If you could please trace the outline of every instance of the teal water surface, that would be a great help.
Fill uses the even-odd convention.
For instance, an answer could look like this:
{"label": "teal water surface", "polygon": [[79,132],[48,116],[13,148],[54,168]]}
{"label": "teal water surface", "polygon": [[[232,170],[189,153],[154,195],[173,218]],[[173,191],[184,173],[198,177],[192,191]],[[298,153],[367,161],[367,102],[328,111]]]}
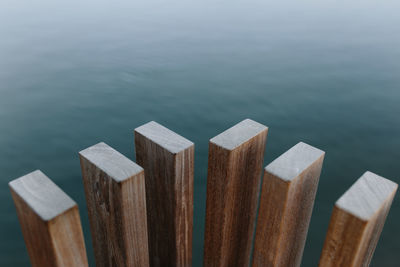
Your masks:
{"label": "teal water surface", "polygon": [[[50,177],[79,204],[90,262],[94,263],[77,151],[102,141],[134,160],[133,129],[151,120],[155,120],[191,140],[196,144],[195,163],[193,266],[202,266],[208,143],[210,138],[245,118],[250,118],[269,126],[265,165],[298,142],[303,141],[327,151],[303,259],[303,266],[316,266],[318,261],[334,202],[356,179],[369,170],[400,183],[400,21],[398,1],[264,1],[260,0],[144,1],[20,1],[2,0],[0,6],[0,266],[29,266],[29,261],[7,183],[11,180],[39,168]],[[400,202],[396,196],[372,262],[372,266],[398,266],[400,246]]]}

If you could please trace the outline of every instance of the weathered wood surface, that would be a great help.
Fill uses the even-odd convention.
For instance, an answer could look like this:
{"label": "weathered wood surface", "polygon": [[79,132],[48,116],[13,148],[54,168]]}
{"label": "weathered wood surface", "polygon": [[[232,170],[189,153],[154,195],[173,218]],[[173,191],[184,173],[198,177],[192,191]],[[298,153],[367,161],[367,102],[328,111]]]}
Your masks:
{"label": "weathered wood surface", "polygon": [[250,262],[250,255],[254,229],[262,167],[268,127],[251,120],[246,119],[210,140],[209,145],[207,188],[206,219],[204,255],[204,266],[248,266]]}
{"label": "weathered wood surface", "polygon": [[99,143],[80,152],[80,159],[89,217],[91,229],[93,245],[95,254],[96,266],[148,266],[149,262],[148,254],[145,191],[144,171],[141,167],[104,143]]}
{"label": "weathered wood surface", "polygon": [[260,202],[259,214],[257,222],[253,260],[253,267],[264,266],[272,266],[276,267],[281,266],[300,266],[302,256],[320,175],[325,153],[318,149],[304,143],[298,143],[267,166],[265,171]]}
{"label": "weathered wood surface", "polygon": [[192,256],[193,199],[194,146],[194,144],[190,141],[175,133],[155,122],[150,122],[135,129],[135,140],[136,160],[145,170],[147,214],[149,241],[150,266],[191,266]]}
{"label": "weathered wood surface", "polygon": [[320,259],[319,266],[324,267],[333,267],[344,266],[348,267],[369,266],[392,202],[397,189],[397,184],[391,181],[370,172],[366,172],[336,203],[333,210],[328,231]]}
{"label": "weathered wood surface", "polygon": [[16,208],[22,231],[32,266],[36,267],[53,266],[62,267],[60,266],[73,267],[88,266],[87,258],[78,208],[76,203],[46,176],[38,170],[10,182],[9,185]]}

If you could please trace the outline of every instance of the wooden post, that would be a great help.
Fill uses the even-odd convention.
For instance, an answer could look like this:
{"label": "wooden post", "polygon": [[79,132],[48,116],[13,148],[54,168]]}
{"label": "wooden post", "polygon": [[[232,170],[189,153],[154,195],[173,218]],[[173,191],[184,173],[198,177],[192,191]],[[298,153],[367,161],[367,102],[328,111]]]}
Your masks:
{"label": "wooden post", "polygon": [[88,266],[86,253],[78,208],[77,204],[46,176],[38,170],[10,182],[9,185],[16,208],[28,252],[32,266],[36,267],[49,266],[65,267],[76,266]]}
{"label": "wooden post", "polygon": [[325,153],[318,149],[304,143],[298,143],[267,166],[265,171],[260,202],[259,214],[258,218],[253,259],[253,267],[264,266],[300,266],[302,256],[320,175]]}
{"label": "wooden post", "polygon": [[268,127],[251,120],[246,119],[210,140],[209,145],[207,188],[206,219],[204,255],[204,266],[248,266],[250,262],[250,256],[254,229],[262,167]]}
{"label": "wooden post", "polygon": [[91,229],[94,250],[95,254],[96,266],[148,266],[148,254],[145,193],[144,172],[142,168],[103,142],[79,152],[80,160]]}
{"label": "wooden post", "polygon": [[136,160],[145,170],[147,214],[149,239],[149,244],[150,266],[191,266],[192,256],[193,198],[194,145],[195,144],[155,122],[150,122],[135,129],[135,140]]}
{"label": "wooden post", "polygon": [[355,184],[337,201],[334,207],[329,226],[328,231],[320,259],[319,266],[324,267],[349,266],[350,267],[369,266],[392,202],[397,189],[397,184],[391,181],[370,172],[366,172],[362,177],[357,180]]}

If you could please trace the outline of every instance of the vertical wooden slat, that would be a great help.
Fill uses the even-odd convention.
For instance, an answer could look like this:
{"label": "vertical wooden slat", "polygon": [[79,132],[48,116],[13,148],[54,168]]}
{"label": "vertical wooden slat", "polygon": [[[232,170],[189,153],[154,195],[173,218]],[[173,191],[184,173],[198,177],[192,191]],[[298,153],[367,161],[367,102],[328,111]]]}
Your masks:
{"label": "vertical wooden slat", "polygon": [[300,266],[301,260],[311,216],[325,152],[304,143],[299,143],[293,147],[275,160],[266,167],[263,181],[258,220],[257,225],[253,258],[253,266]]}
{"label": "vertical wooden slat", "polygon": [[136,160],[145,169],[146,192],[150,264],[152,266],[191,266],[192,256],[193,198],[194,145],[195,144],[155,122],[150,122],[135,129],[135,140]]}
{"label": "vertical wooden slat", "polygon": [[250,262],[250,255],[254,229],[262,167],[268,127],[251,120],[246,119],[210,140],[209,145],[207,188],[206,219],[204,256],[204,266],[248,266]]}
{"label": "vertical wooden slat", "polygon": [[71,267],[88,266],[86,253],[78,208],[76,203],[46,176],[38,170],[10,182],[9,185],[16,208],[22,231],[32,266],[36,267],[51,266],[62,267],[60,266]]}
{"label": "vertical wooden slat", "polygon": [[356,181],[351,187],[336,203],[334,207],[319,264],[322,267],[331,267],[344,266],[348,267],[369,266],[392,202],[397,189],[397,184],[391,181],[370,172],[366,172],[363,176]]}
{"label": "vertical wooden slat", "polygon": [[91,229],[93,245],[95,254],[96,266],[148,266],[148,254],[147,235],[146,212],[145,193],[144,172],[142,168],[103,142],[82,151],[79,153]]}

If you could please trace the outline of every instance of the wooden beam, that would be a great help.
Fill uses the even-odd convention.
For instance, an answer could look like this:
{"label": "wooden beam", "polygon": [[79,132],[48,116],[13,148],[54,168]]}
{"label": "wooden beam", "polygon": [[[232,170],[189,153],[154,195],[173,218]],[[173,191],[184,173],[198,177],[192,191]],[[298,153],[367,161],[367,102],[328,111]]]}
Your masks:
{"label": "wooden beam", "polygon": [[347,266],[351,267],[362,266],[369,266],[392,202],[397,189],[397,184],[391,181],[370,172],[367,172],[353,184],[336,203],[334,207],[319,264],[322,267]]}
{"label": "wooden beam", "polygon": [[304,143],[299,143],[276,159],[266,167],[263,182],[257,226],[253,259],[253,267],[264,266],[300,266],[302,256],[320,175],[325,152]]}
{"label": "wooden beam", "polygon": [[144,168],[146,175],[146,195],[149,244],[150,266],[191,266],[192,256],[193,198],[194,145],[191,141],[190,141],[175,133],[155,122],[150,122],[135,129],[135,138],[136,160]]}
{"label": "wooden beam", "polygon": [[91,229],[93,245],[95,254],[96,266],[148,266],[148,253],[144,173],[142,168],[103,142],[79,152],[80,160]]}
{"label": "wooden beam", "polygon": [[248,266],[250,262],[250,256],[254,229],[264,153],[268,128],[252,120],[246,119],[220,134],[210,140],[209,145],[207,188],[206,219],[204,255],[204,266]]}
{"label": "wooden beam", "polygon": [[16,208],[22,231],[32,266],[36,267],[49,266],[55,266],[59,267],[64,266],[88,266],[84,241],[78,208],[77,204],[46,176],[38,170],[10,182],[9,185]]}

